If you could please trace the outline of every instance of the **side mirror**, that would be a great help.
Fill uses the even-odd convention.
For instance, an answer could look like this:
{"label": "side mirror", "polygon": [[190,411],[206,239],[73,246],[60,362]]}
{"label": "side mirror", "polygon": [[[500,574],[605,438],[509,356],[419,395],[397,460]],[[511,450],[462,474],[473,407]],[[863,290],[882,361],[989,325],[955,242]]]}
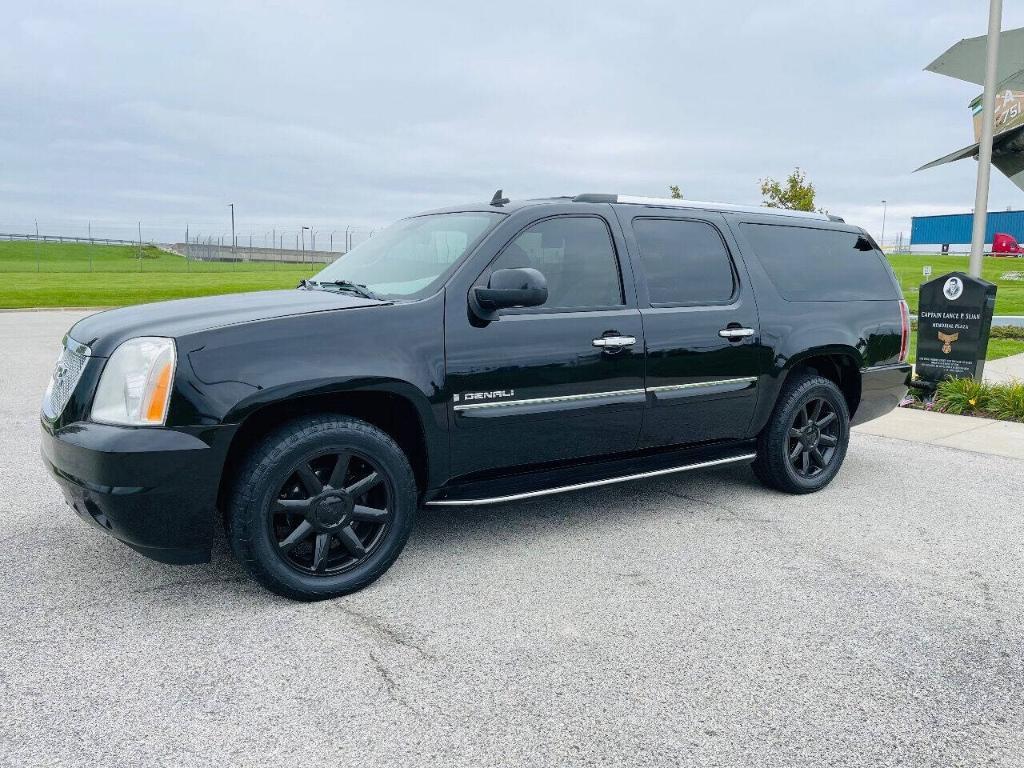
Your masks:
{"label": "side mirror", "polygon": [[490,320],[498,310],[505,308],[541,306],[547,301],[548,295],[546,280],[542,273],[532,268],[499,269],[491,274],[486,288],[481,286],[473,288],[470,293],[471,305],[474,312],[483,319]]}

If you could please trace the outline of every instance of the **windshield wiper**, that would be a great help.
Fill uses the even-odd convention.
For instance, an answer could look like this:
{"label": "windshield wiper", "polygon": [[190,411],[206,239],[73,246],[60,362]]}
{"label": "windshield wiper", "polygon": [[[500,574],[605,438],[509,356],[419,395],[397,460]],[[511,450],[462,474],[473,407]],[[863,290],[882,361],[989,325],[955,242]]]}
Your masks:
{"label": "windshield wiper", "polygon": [[319,288],[328,286],[353,293],[361,297],[374,300],[383,300],[364,285],[345,280],[332,280],[324,281],[302,280],[298,287],[310,287]]}

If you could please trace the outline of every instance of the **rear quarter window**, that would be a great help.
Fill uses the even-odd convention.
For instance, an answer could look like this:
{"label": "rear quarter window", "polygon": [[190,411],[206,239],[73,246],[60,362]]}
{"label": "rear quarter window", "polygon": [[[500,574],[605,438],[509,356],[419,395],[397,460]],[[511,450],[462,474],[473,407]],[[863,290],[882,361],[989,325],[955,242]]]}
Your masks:
{"label": "rear quarter window", "polygon": [[743,223],[740,228],[778,292],[788,301],[823,301],[890,300],[899,298],[890,269],[883,254],[866,238],[856,232],[842,230],[767,224]]}

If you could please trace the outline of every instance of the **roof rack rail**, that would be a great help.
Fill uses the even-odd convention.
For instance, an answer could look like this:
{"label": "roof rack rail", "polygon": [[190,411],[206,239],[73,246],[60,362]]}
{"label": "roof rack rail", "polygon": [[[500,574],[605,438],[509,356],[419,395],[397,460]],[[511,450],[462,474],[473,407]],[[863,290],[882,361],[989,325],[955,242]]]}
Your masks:
{"label": "roof rack rail", "polygon": [[787,209],[708,202],[679,199],[596,193],[584,193],[572,198],[574,202],[609,203],[644,205],[652,206],[739,212],[813,219],[823,221],[844,221],[840,217],[823,213],[799,211]]}

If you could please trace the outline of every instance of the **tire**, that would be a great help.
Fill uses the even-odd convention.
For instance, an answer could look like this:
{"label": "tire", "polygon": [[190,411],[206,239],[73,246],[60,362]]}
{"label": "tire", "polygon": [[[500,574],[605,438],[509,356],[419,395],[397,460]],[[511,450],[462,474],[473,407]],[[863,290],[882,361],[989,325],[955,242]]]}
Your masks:
{"label": "tire", "polygon": [[829,484],[838,472],[845,458],[850,436],[849,411],[845,398],[834,382],[811,372],[794,372],[784,386],[769,422],[759,435],[757,456],[753,464],[754,473],[765,486],[791,494],[803,494],[817,491]]}
{"label": "tire", "polygon": [[406,455],[389,435],[362,420],[338,415],[315,415],[288,422],[261,439],[242,463],[234,482],[228,506],[228,537],[234,555],[256,581],[277,594],[296,600],[311,601],[337,597],[362,589],[380,577],[399,556],[411,532],[419,501],[414,475]]}

